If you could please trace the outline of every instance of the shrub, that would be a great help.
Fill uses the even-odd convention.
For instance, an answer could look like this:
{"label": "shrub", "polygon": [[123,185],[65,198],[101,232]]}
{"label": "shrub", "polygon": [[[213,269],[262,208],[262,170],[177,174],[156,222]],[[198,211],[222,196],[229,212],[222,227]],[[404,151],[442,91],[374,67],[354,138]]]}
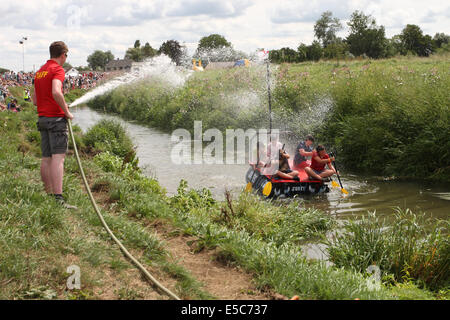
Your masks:
{"label": "shrub", "polygon": [[108,120],[104,119],[99,122],[87,131],[83,138],[84,144],[100,151],[107,151],[120,157],[124,157],[128,155],[134,155],[134,151],[132,141],[127,135],[125,130],[120,123],[112,120]]}

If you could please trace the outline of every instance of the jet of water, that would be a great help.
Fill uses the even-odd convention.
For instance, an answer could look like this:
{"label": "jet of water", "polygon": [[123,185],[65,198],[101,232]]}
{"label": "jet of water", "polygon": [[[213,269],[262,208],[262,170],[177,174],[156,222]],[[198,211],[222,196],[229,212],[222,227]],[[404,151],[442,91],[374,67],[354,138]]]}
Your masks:
{"label": "jet of water", "polygon": [[188,78],[192,74],[191,70],[182,69],[177,67],[167,55],[161,55],[156,57],[148,59],[140,64],[134,69],[103,84],[90,91],[70,104],[70,107],[85,103],[97,96],[102,95],[111,90],[123,85],[132,83],[136,81],[148,78],[156,78],[162,81],[173,87],[177,87],[183,85]]}

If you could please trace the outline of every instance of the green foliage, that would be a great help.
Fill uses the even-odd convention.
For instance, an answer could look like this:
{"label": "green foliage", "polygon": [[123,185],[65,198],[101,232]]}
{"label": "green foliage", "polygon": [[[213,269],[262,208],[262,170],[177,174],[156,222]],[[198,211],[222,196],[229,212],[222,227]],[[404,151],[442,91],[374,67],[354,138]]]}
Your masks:
{"label": "green foliage", "polygon": [[444,45],[448,45],[450,42],[450,35],[448,35],[444,33],[436,33],[434,37],[433,36],[433,41],[436,48],[440,48],[444,46]]}
{"label": "green foliage", "polygon": [[374,18],[359,11],[354,11],[348,24],[350,28],[350,34],[347,36],[346,41],[348,43],[350,51],[353,55],[358,56],[365,54],[367,56],[371,58],[381,58],[386,56],[386,45],[385,30],[383,26],[377,27]]}
{"label": "green foliage", "polygon": [[[171,206],[185,213],[198,216],[222,225],[238,230],[244,230],[255,238],[264,240],[279,245],[289,242],[296,243],[322,236],[334,226],[334,222],[330,216],[318,210],[301,208],[301,203],[296,201],[285,204],[277,204],[269,202],[263,202],[258,196],[244,192],[240,194],[238,200],[233,200],[230,193],[226,192],[226,201],[222,203],[216,202],[208,189],[196,190],[187,190],[188,187],[186,181],[182,180],[178,188],[178,193],[170,199]],[[206,247],[205,242],[215,243],[217,239],[209,241],[207,236],[201,243],[201,248]]]}
{"label": "green foliage", "polygon": [[120,157],[124,157],[128,155],[134,158],[134,151],[132,141],[127,135],[125,130],[120,123],[112,120],[108,120],[104,119],[99,122],[88,130],[84,136],[83,139],[84,144],[100,151],[107,151]]}
{"label": "green foliage", "polygon": [[187,190],[188,186],[186,181],[182,179],[177,189],[177,194],[171,199],[171,203],[177,208],[178,208],[184,212],[188,212],[195,208],[203,208],[207,210],[214,206],[216,202],[212,196],[211,192],[208,188],[204,188],[198,191],[196,190]]}
{"label": "green foliage", "polygon": [[64,96],[65,100],[69,105],[74,101],[85,94],[87,90],[83,89],[74,89],[72,90],[71,90],[67,93]]}
{"label": "green foliage", "polygon": [[285,47],[278,50],[273,50],[269,52],[270,60],[276,63],[287,62],[292,63],[301,61],[300,60],[298,52],[290,48]]}
{"label": "green foliage", "polygon": [[327,117],[321,130],[321,136],[328,144],[337,148],[340,161],[353,170],[370,172],[378,175],[429,178],[450,181],[450,139],[450,114],[447,102],[449,79],[446,69],[449,63],[430,61],[431,65],[423,61],[396,63],[388,60],[382,63],[367,65],[360,69],[352,70],[345,68],[338,71],[333,79],[333,86],[330,90],[335,104]]}
{"label": "green foliage", "polygon": [[159,48],[158,52],[164,54],[168,56],[172,59],[172,61],[178,65],[182,64],[181,63],[182,53],[182,48],[178,41],[174,40],[168,40],[161,44],[160,48]]}
{"label": "green foliage", "polygon": [[146,58],[152,57],[156,55],[158,53],[157,52],[154,48],[153,49],[147,41],[143,47],[142,48],[139,40],[136,40],[134,45],[132,48],[128,48],[125,55],[125,59],[129,59],[138,62],[142,61]]}
{"label": "green foliage", "polygon": [[448,222],[440,221],[434,224],[428,229],[424,216],[415,215],[410,210],[402,211],[397,208],[393,221],[388,222],[372,213],[358,221],[351,221],[346,224],[343,231],[335,234],[332,240],[327,242],[330,259],[338,267],[343,267],[363,272],[371,265],[378,265],[383,275],[393,275],[395,281],[402,282],[412,280],[416,280],[418,284],[427,286],[432,289],[447,288],[450,284],[450,242],[445,233],[448,228]]}
{"label": "green foliage", "polygon": [[342,29],[342,25],[338,18],[332,18],[332,11],[325,11],[321,16],[321,18],[317,20],[314,26],[314,31],[316,38],[322,41],[322,45],[325,49],[329,45],[336,42],[337,38],[336,33]]}
{"label": "green foliage", "polygon": [[92,54],[88,56],[87,60],[89,67],[93,70],[100,70],[98,69],[104,70],[106,65],[111,61],[114,60],[114,56],[111,52],[110,50],[104,52],[100,50],[95,50]]}
{"label": "green foliage", "polygon": [[[208,128],[217,128],[221,130],[234,127],[247,128],[254,128],[255,119],[259,120],[264,115],[254,110],[265,106],[266,98],[265,68],[235,68],[230,70],[214,70],[192,75],[183,86],[174,88],[162,81],[157,81],[150,79],[128,86],[124,86],[91,100],[88,105],[93,108],[117,113],[128,119],[133,119],[145,124],[168,131],[183,128],[193,131],[194,120],[202,119],[204,131]],[[239,99],[242,95],[249,96],[249,102]]]}
{"label": "green foliage", "polygon": [[402,46],[407,52],[410,51],[420,56],[429,56],[434,50],[431,36],[427,35],[424,36],[422,31],[419,26],[410,24],[408,24],[402,31],[399,36],[402,42]]}
{"label": "green foliage", "polygon": [[216,49],[227,47],[231,47],[231,43],[227,41],[224,37],[218,34],[211,34],[200,39],[197,49],[197,53],[205,50]]}

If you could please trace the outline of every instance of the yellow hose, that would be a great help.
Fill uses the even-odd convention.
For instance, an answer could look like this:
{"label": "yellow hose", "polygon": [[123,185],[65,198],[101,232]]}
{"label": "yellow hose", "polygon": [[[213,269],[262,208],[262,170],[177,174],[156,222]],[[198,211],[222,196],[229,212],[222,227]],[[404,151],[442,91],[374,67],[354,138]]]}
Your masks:
{"label": "yellow hose", "polygon": [[68,125],[70,134],[74,148],[75,154],[85,187],[90,199],[93,206],[102,224],[105,229],[114,241],[118,245],[125,255],[127,257],[131,260],[146,277],[149,280],[166,294],[170,297],[176,300],[181,300],[181,299],[157,281],[145,268],[137,259],[133,257],[123,245],[115,236],[106,223],[103,217],[98,208],[94,198],[91,192],[89,185],[85,176],[79,156],[72,128],[71,120],[68,118]]}

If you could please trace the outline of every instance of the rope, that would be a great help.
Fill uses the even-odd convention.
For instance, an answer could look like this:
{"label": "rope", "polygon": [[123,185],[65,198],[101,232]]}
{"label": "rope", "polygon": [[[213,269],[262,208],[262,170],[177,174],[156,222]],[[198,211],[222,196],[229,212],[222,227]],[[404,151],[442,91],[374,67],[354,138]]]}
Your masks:
{"label": "rope", "polygon": [[170,297],[176,300],[181,300],[181,299],[157,281],[145,268],[137,259],[132,256],[120,241],[116,237],[113,233],[108,226],[99,210],[94,198],[92,194],[83,169],[79,156],[74,136],[73,134],[71,121],[72,120],[68,119],[68,125],[70,134],[74,148],[75,154],[85,187],[91,201],[92,205],[96,212],[98,217],[102,224],[105,229],[114,241],[120,248],[127,258],[128,257],[146,277],[150,281]]}

